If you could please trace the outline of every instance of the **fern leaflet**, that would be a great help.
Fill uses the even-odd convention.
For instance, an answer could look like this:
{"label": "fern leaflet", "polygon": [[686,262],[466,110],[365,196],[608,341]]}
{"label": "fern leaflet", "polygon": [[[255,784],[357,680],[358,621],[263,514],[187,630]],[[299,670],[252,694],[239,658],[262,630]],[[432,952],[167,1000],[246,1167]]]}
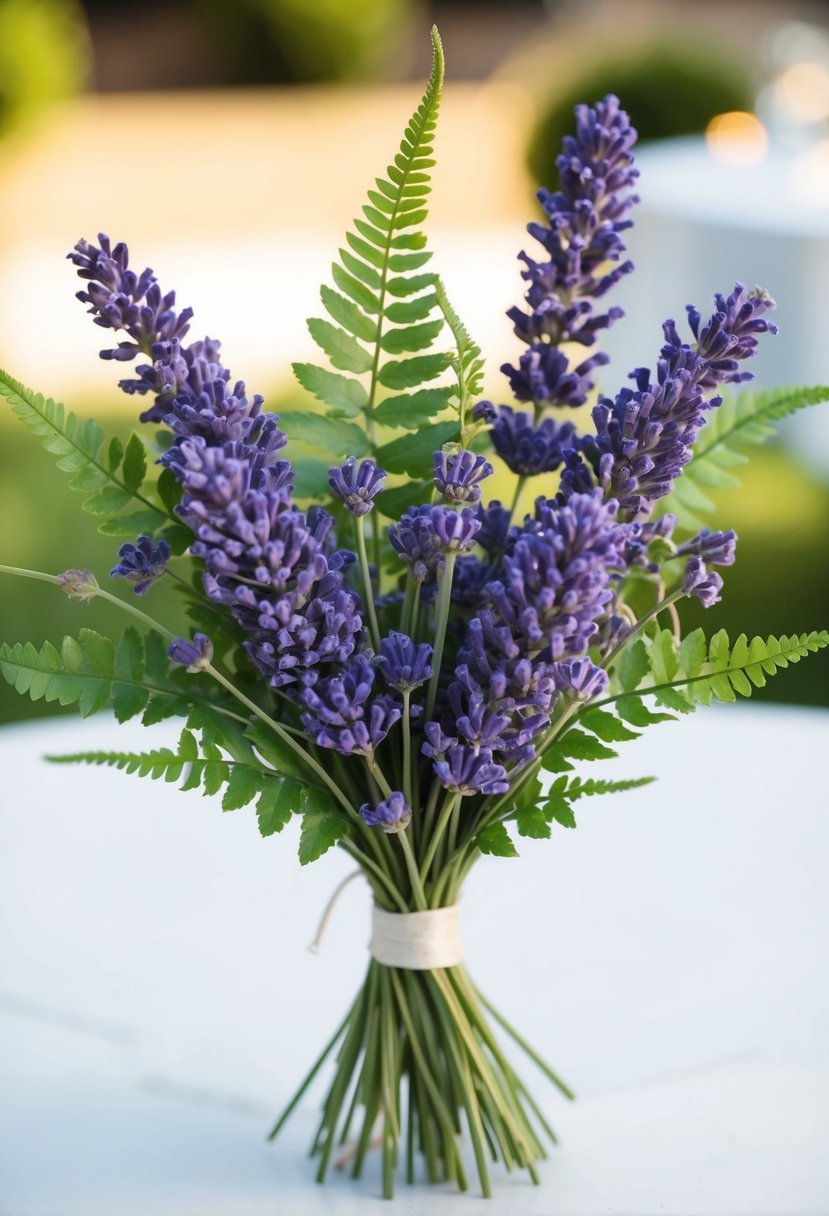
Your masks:
{"label": "fern leaflet", "polygon": [[[451,362],[448,355],[427,353],[443,328],[442,318],[432,316],[438,304],[434,274],[421,271],[431,257],[421,225],[426,216],[433,145],[443,81],[443,49],[436,29],[432,30],[433,60],[431,75],[421,102],[407,126],[397,155],[369,195],[332,268],[333,287],[321,287],[321,299],[329,319],[311,318],[308,323],[312,337],[336,372],[307,363],[293,364],[298,382],[327,407],[323,427],[318,413],[302,411],[283,415],[283,425],[292,437],[313,443],[334,457],[371,454],[383,465],[383,448],[376,445],[376,425],[417,429],[446,406],[448,390],[426,390],[410,395],[405,392],[438,378]],[[361,417],[365,419],[365,436],[355,434],[359,429],[346,419]]]}
{"label": "fern leaflet", "polygon": [[482,394],[483,386],[484,361],[479,346],[474,342],[449,301],[441,279],[436,279],[435,290],[438,303],[444,318],[454,337],[456,349],[452,364],[457,380],[457,389],[455,393],[459,418],[459,443],[464,447],[466,442],[467,416],[470,403]]}
{"label": "fern leaflet", "polygon": [[733,470],[746,463],[749,458],[742,449],[761,445],[775,433],[774,423],[803,408],[829,401],[829,386],[799,388],[789,388],[757,393],[745,392],[725,400],[719,408],[709,413],[708,420],[693,449],[692,458],[682,471],[671,494],[659,504],[660,514],[675,513],[682,528],[694,532],[704,524],[699,514],[710,514],[715,508],[707,490],[738,487],[740,483]]}

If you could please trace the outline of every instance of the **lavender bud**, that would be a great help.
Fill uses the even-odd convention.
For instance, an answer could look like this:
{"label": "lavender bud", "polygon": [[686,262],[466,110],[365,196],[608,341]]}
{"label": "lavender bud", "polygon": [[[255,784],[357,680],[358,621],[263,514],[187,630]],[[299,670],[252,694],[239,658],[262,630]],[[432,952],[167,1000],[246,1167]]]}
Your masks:
{"label": "lavender bud", "polygon": [[213,654],[213,644],[205,634],[198,632],[193,637],[192,641],[184,638],[177,638],[168,646],[168,656],[174,663],[184,666],[189,673],[197,673],[206,669],[210,664]]}
{"label": "lavender bud", "polygon": [[58,584],[71,599],[75,599],[81,602],[88,602],[96,596],[99,590],[99,585],[93,574],[88,570],[69,569],[58,576]]}
{"label": "lavender bud", "polygon": [[333,496],[342,502],[350,513],[357,517],[366,515],[373,509],[375,496],[382,489],[386,476],[385,471],[381,469],[370,459],[364,460],[358,465],[355,457],[349,456],[340,467],[329,468],[329,483]]}
{"label": "lavender bud", "polygon": [[386,833],[395,834],[404,831],[410,822],[412,813],[401,791],[394,791],[374,808],[368,803],[360,807],[360,814],[366,824],[370,826],[381,826]]}

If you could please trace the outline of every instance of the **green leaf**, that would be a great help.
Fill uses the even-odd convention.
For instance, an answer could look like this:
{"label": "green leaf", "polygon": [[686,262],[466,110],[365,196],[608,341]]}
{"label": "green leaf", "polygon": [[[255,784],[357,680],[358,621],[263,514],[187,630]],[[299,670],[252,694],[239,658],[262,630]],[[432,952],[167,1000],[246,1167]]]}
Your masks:
{"label": "green leaf", "polygon": [[266,837],[280,832],[290,819],[300,808],[302,801],[303,786],[297,781],[272,778],[265,778],[256,809],[259,830],[262,836]]}
{"label": "green leaf", "polygon": [[[829,631],[824,630],[787,636],[749,639],[741,634],[732,646],[725,631],[721,629],[710,641],[706,660],[697,675],[687,675],[678,670],[675,679],[658,681],[637,689],[637,699],[651,694],[670,707],[686,713],[696,702],[707,704],[712,700],[733,701],[738,695],[749,696],[755,687],[762,687],[767,676],[829,646]],[[628,721],[631,698],[622,698],[619,702],[621,713]]]}
{"label": "green leaf", "polygon": [[653,711],[647,708],[640,696],[627,695],[616,699],[615,708],[620,717],[635,726],[642,727],[663,721],[676,721],[674,715]]}
{"label": "green leaf", "polygon": [[431,473],[433,465],[433,453],[457,435],[457,424],[452,422],[434,424],[419,431],[412,435],[407,434],[381,447],[377,453],[378,464],[391,473],[406,473],[411,477],[425,479]]}
{"label": "green leaf", "polygon": [[412,300],[402,302],[396,302],[388,306],[385,312],[386,318],[394,324],[407,324],[425,319],[437,306],[437,296],[435,292],[429,292]]}
{"label": "green leaf", "polygon": [[648,776],[643,778],[615,780],[589,779],[583,781],[577,777],[572,780],[567,790],[567,798],[572,801],[584,796],[592,796],[618,792],[625,792],[654,782],[656,778]]}
{"label": "green leaf", "polygon": [[128,489],[133,492],[140,489],[146,476],[147,462],[146,450],[143,443],[137,434],[133,433],[127,444],[123,461],[122,472],[124,482]]}
{"label": "green leaf", "polygon": [[257,770],[240,764],[234,764],[230,770],[230,776],[225,793],[222,800],[222,810],[227,811],[238,809],[250,803],[262,789],[263,779]]}
{"label": "green leaf", "polygon": [[680,530],[696,531],[703,525],[700,516],[710,513],[714,508],[713,500],[699,487],[714,488],[739,485],[739,479],[730,471],[746,462],[745,450],[765,443],[775,432],[775,423],[801,409],[829,401],[829,386],[817,386],[757,392],[744,391],[725,400],[721,406],[709,412],[708,419],[693,448],[691,460],[685,466],[672,493],[659,503],[660,513],[675,513],[678,517]]}
{"label": "green leaf", "polygon": [[364,386],[358,381],[331,372],[307,363],[295,363],[291,366],[300,385],[324,403],[350,416],[356,416],[367,407],[368,399]]}
{"label": "green leaf", "polygon": [[431,388],[408,394],[404,394],[388,398],[374,410],[374,417],[381,425],[415,431],[420,430],[436,414],[446,408],[451,392],[449,388]]}
{"label": "green leaf", "polygon": [[479,848],[482,853],[501,857],[517,857],[518,853],[503,823],[497,822],[484,829],[474,838]]}
{"label": "green leaf", "polygon": [[328,492],[328,479],[331,462],[317,459],[312,457],[301,457],[293,461],[295,476],[295,497],[300,498],[316,498]]}
{"label": "green leaf", "polygon": [[375,499],[377,507],[386,518],[396,521],[404,513],[412,507],[428,503],[435,483],[431,482],[412,481],[402,486],[396,487],[384,491]]}
{"label": "green leaf", "polygon": [[547,820],[556,822],[567,829],[575,829],[577,825],[573,812],[568,800],[560,793],[551,793],[542,809]]}
{"label": "green leaf", "polygon": [[[82,506],[95,514],[104,514],[105,508],[118,512],[137,498],[145,509],[139,513],[146,522],[139,530],[155,533],[170,517],[138,493],[146,473],[146,453],[140,440],[135,435],[128,445],[126,455],[119,439],[106,440],[101,429],[93,420],[81,420],[61,404],[35,393],[0,370],[0,396],[8,401],[13,411],[56,459],[58,468],[72,475],[68,483],[70,488],[87,496]],[[109,520],[98,529],[106,535],[130,535],[127,531],[112,530]],[[107,497],[101,497],[104,490],[111,491]],[[124,465],[119,476],[122,458]]]}
{"label": "green leaf", "polygon": [[621,742],[639,738],[639,733],[631,730],[612,714],[604,710],[594,708],[581,713],[578,717],[579,724],[596,735],[604,742]]}
{"label": "green leaf", "polygon": [[377,325],[376,321],[365,315],[354,302],[335,292],[324,284],[320,289],[320,293],[323,304],[330,316],[347,331],[363,341],[374,342],[376,335]]}
{"label": "green leaf", "polygon": [[314,810],[306,812],[303,816],[299,847],[299,856],[300,864],[305,865],[316,860],[340,840],[348,835],[350,828],[349,821],[345,814],[331,810],[323,811]]}
{"label": "green leaf", "polygon": [[571,728],[559,739],[552,745],[562,755],[568,758],[583,761],[593,761],[603,759],[615,758],[618,753],[602,745],[596,738],[575,728]]}
{"label": "green leaf", "polygon": [[615,673],[624,692],[632,692],[651,670],[647,652],[643,642],[641,638],[623,648],[615,669]]}
{"label": "green leaf", "polygon": [[436,284],[436,295],[445,320],[449,326],[455,340],[456,352],[452,364],[457,380],[456,394],[459,418],[459,442],[464,442],[468,411],[471,404],[481,396],[483,389],[485,364],[479,346],[474,342],[449,301],[442,281],[438,280]]}
{"label": "green leaf", "polygon": [[[123,722],[145,709],[149,696],[148,688],[141,686],[144,668],[144,647],[141,637],[136,629],[130,626],[124,632],[116,650],[114,670],[115,679],[111,693],[113,711],[118,721]],[[123,683],[118,677],[123,677]]]}
{"label": "green leaf", "polygon": [[389,330],[381,337],[381,349],[388,354],[398,354],[417,351],[428,348],[432,344],[443,328],[443,320],[437,320],[411,326]]}
{"label": "green leaf", "polygon": [[551,837],[551,829],[542,809],[537,806],[529,806],[516,812],[515,821],[519,835],[532,838],[542,839]]}
{"label": "green leaf", "polygon": [[300,441],[330,453],[339,461],[349,455],[364,456],[371,450],[363,430],[353,424],[316,414],[300,412],[287,412],[281,415],[280,426],[289,439]]}
{"label": "green leaf", "polygon": [[[443,53],[437,30],[432,30],[433,66],[423,98],[405,129],[398,153],[376,184],[340,251],[331,271],[337,292],[326,286],[321,289],[322,302],[335,324],[316,318],[308,322],[312,336],[336,368],[370,376],[368,391],[358,391],[344,378],[320,379],[322,370],[301,363],[295,370],[301,383],[327,404],[349,417],[376,408],[378,383],[393,390],[417,387],[439,375],[448,362],[442,356],[421,356],[380,366],[380,353],[401,354],[428,349],[440,331],[442,323],[429,317],[437,304],[432,273],[417,273],[430,258],[420,226],[425,218],[433,145],[443,81]],[[411,415],[399,424],[394,417],[394,406],[376,418],[383,425],[411,425]],[[349,454],[377,456],[366,439],[359,447],[350,445]],[[345,456],[346,452],[329,441],[319,445]],[[407,328],[389,329],[389,325],[400,325]]]}
{"label": "green leaf", "polygon": [[316,342],[328,356],[333,366],[340,369],[360,374],[369,371],[372,366],[372,356],[357,340],[345,331],[324,320],[317,318],[310,318],[307,323],[310,333]]}
{"label": "green leaf", "polygon": [[261,757],[279,774],[304,779],[308,776],[308,770],[290,746],[263,722],[258,719],[246,726],[245,736],[253,745]]}
{"label": "green leaf", "polygon": [[98,531],[104,535],[118,538],[125,537],[134,537],[142,533],[155,533],[165,522],[165,516],[152,510],[139,510],[128,515],[115,517],[100,525]]}
{"label": "green leaf", "polygon": [[381,384],[393,390],[399,390],[419,386],[439,376],[450,365],[451,357],[444,354],[434,354],[414,357],[387,363],[381,367],[378,378]]}

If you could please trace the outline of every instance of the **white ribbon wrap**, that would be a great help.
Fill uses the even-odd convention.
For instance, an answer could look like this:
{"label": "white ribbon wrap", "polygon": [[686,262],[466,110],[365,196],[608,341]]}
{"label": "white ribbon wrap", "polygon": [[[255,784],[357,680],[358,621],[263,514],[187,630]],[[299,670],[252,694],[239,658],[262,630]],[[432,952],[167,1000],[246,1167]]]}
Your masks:
{"label": "white ribbon wrap", "polygon": [[409,913],[392,913],[373,905],[372,935],[369,948],[374,959],[387,966],[413,970],[433,970],[459,965],[463,959],[459,928],[459,904],[448,907]]}

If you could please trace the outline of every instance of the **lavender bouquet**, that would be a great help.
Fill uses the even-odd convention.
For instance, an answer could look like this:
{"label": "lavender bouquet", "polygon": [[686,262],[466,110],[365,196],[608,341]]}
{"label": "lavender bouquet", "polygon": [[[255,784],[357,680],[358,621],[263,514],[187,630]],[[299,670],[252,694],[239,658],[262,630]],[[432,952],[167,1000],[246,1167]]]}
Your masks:
{"label": "lavender bouquet", "polygon": [[[599,396],[586,434],[571,419],[593,391],[598,336],[623,314],[602,299],[631,268],[622,239],[635,201],[634,130],[615,97],[575,110],[576,130],[559,156],[559,190],[538,192],[545,220],[528,226],[541,251],[521,255],[527,303],[508,312],[524,351],[504,372],[517,405],[483,402],[483,360],[432,271],[423,230],[444,64],[436,31],[432,75],[397,153],[348,233],[320,299],[328,318],[310,319],[308,328],[332,367],[295,364],[298,382],[318,403],[278,419],[223,366],[215,339],[186,342],[191,319],[149,271],[130,270],[126,245],[80,240],[72,254],[94,323],[124,336],[101,357],[139,365],[119,387],[148,401],[140,421],[160,429],[123,444],[3,375],[0,393],[64,469],[107,535],[124,539],[111,575],[130,584],[141,604],[159,578],[176,579],[194,626],[190,637],[176,637],[134,601],[107,592],[88,569],[54,575],[0,566],[0,571],[56,583],[74,600],[104,599],[133,618],[117,643],[83,627],[60,646],[2,645],[0,671],[20,692],[94,713],[110,705],[120,722],[140,714],[146,726],[177,715],[185,722],[177,749],[64,756],[219,794],[224,811],[253,804],[263,837],[301,815],[300,862],[306,865],[335,845],[353,857],[374,895],[374,929],[367,975],[350,1009],[272,1132],[275,1136],[329,1056],[336,1060],[313,1149],[322,1181],[341,1144],[357,1177],[379,1133],[385,1196],[401,1166],[411,1182],[422,1154],[428,1179],[468,1186],[462,1135],[468,1136],[482,1192],[490,1195],[489,1159],[536,1174],[553,1131],[492,1030],[498,1024],[565,1095],[569,1089],[475,986],[462,963],[456,916],[464,879],[482,854],[516,857],[515,837],[549,838],[554,827],[573,828],[576,800],[642,783],[583,777],[576,765],[610,758],[644,727],[702,704],[747,696],[776,671],[829,643],[827,632],[769,638],[683,632],[678,605],[690,596],[709,607],[721,597],[721,568],[735,561],[735,534],[699,525],[712,507],[705,488],[730,483],[747,447],[766,439],[774,420],[829,395],[823,388],[720,397],[717,390],[751,378],[744,368],[762,336],[774,334],[768,294],[739,285],[706,317],[689,307],[687,333],[667,320],[655,372],[639,368],[615,397]],[[509,506],[486,494],[495,458],[515,476]],[[308,445],[324,458],[299,456],[290,445]],[[534,508],[518,510],[532,484]]]}

